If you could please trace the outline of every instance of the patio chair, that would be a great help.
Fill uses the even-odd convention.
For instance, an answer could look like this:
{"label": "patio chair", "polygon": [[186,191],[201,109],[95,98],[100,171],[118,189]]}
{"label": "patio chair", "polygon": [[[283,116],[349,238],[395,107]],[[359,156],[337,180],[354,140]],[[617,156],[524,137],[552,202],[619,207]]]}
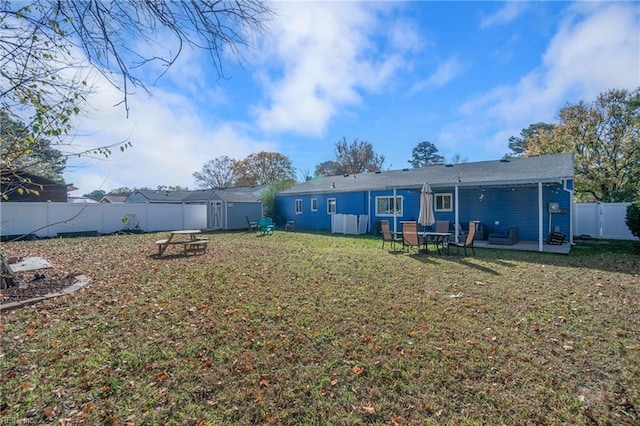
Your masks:
{"label": "patio chair", "polygon": [[272,218],[268,217],[261,219],[258,223],[258,225],[263,235],[269,234],[273,234],[273,233],[275,229]]}
{"label": "patio chair", "polygon": [[[436,220],[435,225],[435,232],[442,233],[449,233],[449,221],[441,220]],[[425,243],[426,244],[432,243],[437,245],[442,244],[442,248],[449,241],[437,236],[427,236]]]}
{"label": "patio chair", "polygon": [[389,227],[389,221],[387,220],[381,220],[380,222],[382,235],[383,237],[383,242],[382,247],[384,250],[385,242],[390,242],[392,245],[393,250],[395,251],[395,243],[397,242],[401,242],[402,240],[398,238],[395,237],[395,234],[392,234]]}
{"label": "patio chair", "polygon": [[467,254],[467,247],[471,248],[474,255],[475,255],[474,244],[475,237],[476,233],[476,228],[477,222],[472,220],[469,224],[469,230],[467,235],[464,241],[458,242],[449,242],[447,249],[448,253],[451,246],[456,246],[456,254],[458,254],[460,248],[464,248],[465,257]]}
{"label": "patio chair", "polygon": [[417,222],[403,222],[402,235],[403,249],[406,248],[409,252],[413,246],[415,247],[418,252],[420,247],[420,242],[417,229]]}
{"label": "patio chair", "polygon": [[514,226],[509,227],[506,233],[493,233],[489,234],[488,238],[489,244],[504,245],[513,245],[519,242],[519,228]]}
{"label": "patio chair", "polygon": [[254,221],[251,221],[248,215],[245,215],[248,227],[248,232],[253,232],[259,230],[258,223]]}
{"label": "patio chair", "polygon": [[549,236],[547,240],[547,243],[553,245],[562,245],[564,242],[566,236],[564,233],[558,232],[554,232],[549,235]]}
{"label": "patio chair", "polygon": [[450,232],[455,235],[457,229],[458,237],[462,237],[466,236],[466,233],[462,227],[461,224],[457,223],[453,223],[451,226]]}

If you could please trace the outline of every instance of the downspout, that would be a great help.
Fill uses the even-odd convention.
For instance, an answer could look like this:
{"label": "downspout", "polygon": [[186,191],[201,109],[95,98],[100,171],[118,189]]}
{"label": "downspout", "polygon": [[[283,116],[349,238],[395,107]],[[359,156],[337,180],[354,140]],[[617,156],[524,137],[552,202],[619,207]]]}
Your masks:
{"label": "downspout", "polygon": [[538,182],[538,198],[539,222],[538,226],[539,230],[539,243],[538,249],[541,253],[544,251],[543,238],[543,220],[544,216],[543,207],[543,191],[542,182]]}
{"label": "downspout", "polygon": [[563,180],[563,190],[569,193],[570,198],[569,211],[569,222],[570,220],[569,229],[569,242],[572,246],[574,243],[574,217],[575,213],[574,204],[574,191],[568,188],[568,180]]}
{"label": "downspout", "polygon": [[373,228],[371,226],[371,190],[368,190],[367,194],[368,194],[367,202],[367,206],[368,224],[368,230],[370,233]]}
{"label": "downspout", "polygon": [[457,183],[454,188],[455,199],[454,202],[454,223],[457,225],[454,225],[454,230],[455,234],[454,238],[455,242],[459,242],[459,201],[458,203],[459,197],[459,186]]}
{"label": "downspout", "polygon": [[396,189],[397,188],[393,188],[393,193],[394,207],[393,212],[394,224],[393,229],[394,227],[394,232],[397,232],[397,210],[395,207],[395,199],[397,194]]}

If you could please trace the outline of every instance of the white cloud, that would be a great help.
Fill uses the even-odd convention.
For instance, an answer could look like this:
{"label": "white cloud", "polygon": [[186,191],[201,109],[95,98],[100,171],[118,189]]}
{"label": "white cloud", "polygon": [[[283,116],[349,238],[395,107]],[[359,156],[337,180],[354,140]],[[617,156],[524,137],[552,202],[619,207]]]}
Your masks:
{"label": "white cloud", "polygon": [[526,2],[520,1],[507,1],[502,9],[493,15],[483,17],[480,24],[481,28],[485,28],[499,25],[503,25],[513,21],[514,20],[524,13],[528,6]]}
{"label": "white cloud", "polygon": [[160,185],[179,185],[195,188],[192,172],[199,170],[206,161],[224,155],[240,160],[253,152],[276,149],[277,143],[255,140],[246,124],[235,122],[222,122],[207,120],[202,114],[190,91],[184,90],[167,91],[155,86],[151,97],[142,92],[129,96],[130,114],[127,120],[123,106],[116,106],[123,94],[101,79],[96,90],[89,102],[95,110],[90,110],[90,116],[81,121],[79,132],[87,136],[75,138],[76,149],[109,145],[126,140],[131,140],[133,146],[122,153],[118,148],[112,149],[113,154],[107,159],[95,159],[89,158],[71,159],[65,175],[66,180],[79,188],[78,195],[100,188],[106,191],[119,187],[156,187]]}
{"label": "white cloud", "polygon": [[417,82],[412,86],[411,91],[414,92],[418,92],[430,88],[444,86],[466,71],[466,66],[455,56],[439,63],[435,72],[426,80]]}
{"label": "white cloud", "polygon": [[544,58],[544,64],[548,69],[549,88],[560,88],[573,86],[579,88],[583,95],[593,97],[604,89],[613,88],[633,88],[640,84],[640,44],[638,19],[640,15],[636,4],[613,3],[602,6],[576,4],[574,13],[569,16],[558,34],[553,38]]}
{"label": "white cloud", "polygon": [[[267,131],[290,131],[300,134],[317,136],[323,134],[329,122],[342,108],[361,103],[361,91],[376,92],[393,76],[396,71],[404,66],[403,49],[414,49],[416,38],[409,32],[401,43],[397,38],[397,33],[392,25],[381,20],[383,4],[345,2],[341,3],[279,3],[277,29],[264,52],[263,61],[269,71],[260,76],[266,91],[267,105],[257,105],[254,109],[258,126]],[[386,55],[377,50],[373,37],[388,37],[393,46],[397,49]],[[406,22],[400,22],[403,28],[410,29]]]}
{"label": "white cloud", "polygon": [[577,4],[570,9],[557,34],[552,38],[539,67],[522,77],[516,85],[498,87],[468,102],[462,107],[461,112],[470,116],[477,116],[500,126],[505,130],[490,137],[485,147],[487,151],[500,155],[506,153],[508,136],[518,134],[522,128],[539,121],[553,122],[559,109],[567,102],[575,103],[580,100],[591,101],[600,93],[613,88],[635,89],[640,83],[640,49],[638,35],[638,9],[634,4],[618,3]]}

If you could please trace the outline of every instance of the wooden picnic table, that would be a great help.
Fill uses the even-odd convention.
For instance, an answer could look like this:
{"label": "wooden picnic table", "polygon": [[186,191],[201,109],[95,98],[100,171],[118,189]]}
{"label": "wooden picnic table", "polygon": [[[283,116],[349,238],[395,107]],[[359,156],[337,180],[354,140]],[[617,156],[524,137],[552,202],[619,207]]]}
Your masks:
{"label": "wooden picnic table", "polygon": [[168,238],[156,241],[158,248],[158,256],[162,256],[168,247],[175,244],[182,245],[184,249],[184,254],[187,255],[190,253],[201,252],[205,252],[208,241],[206,238],[199,238],[198,235],[202,232],[199,230],[177,230],[175,231],[171,231]]}

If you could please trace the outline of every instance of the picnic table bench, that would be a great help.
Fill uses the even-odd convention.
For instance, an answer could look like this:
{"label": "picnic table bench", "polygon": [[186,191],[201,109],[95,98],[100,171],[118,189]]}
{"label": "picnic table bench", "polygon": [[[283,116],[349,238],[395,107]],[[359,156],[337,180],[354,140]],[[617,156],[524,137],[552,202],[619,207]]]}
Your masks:
{"label": "picnic table bench", "polygon": [[[158,247],[158,256],[162,256],[170,245],[182,245],[184,250],[184,254],[187,255],[191,253],[205,252],[208,244],[208,239],[204,238],[199,238],[198,235],[202,232],[198,230],[181,230],[177,231],[172,231],[168,238],[159,240],[155,242]],[[175,239],[176,236],[180,236],[183,235],[189,236],[187,240],[181,239]]]}

